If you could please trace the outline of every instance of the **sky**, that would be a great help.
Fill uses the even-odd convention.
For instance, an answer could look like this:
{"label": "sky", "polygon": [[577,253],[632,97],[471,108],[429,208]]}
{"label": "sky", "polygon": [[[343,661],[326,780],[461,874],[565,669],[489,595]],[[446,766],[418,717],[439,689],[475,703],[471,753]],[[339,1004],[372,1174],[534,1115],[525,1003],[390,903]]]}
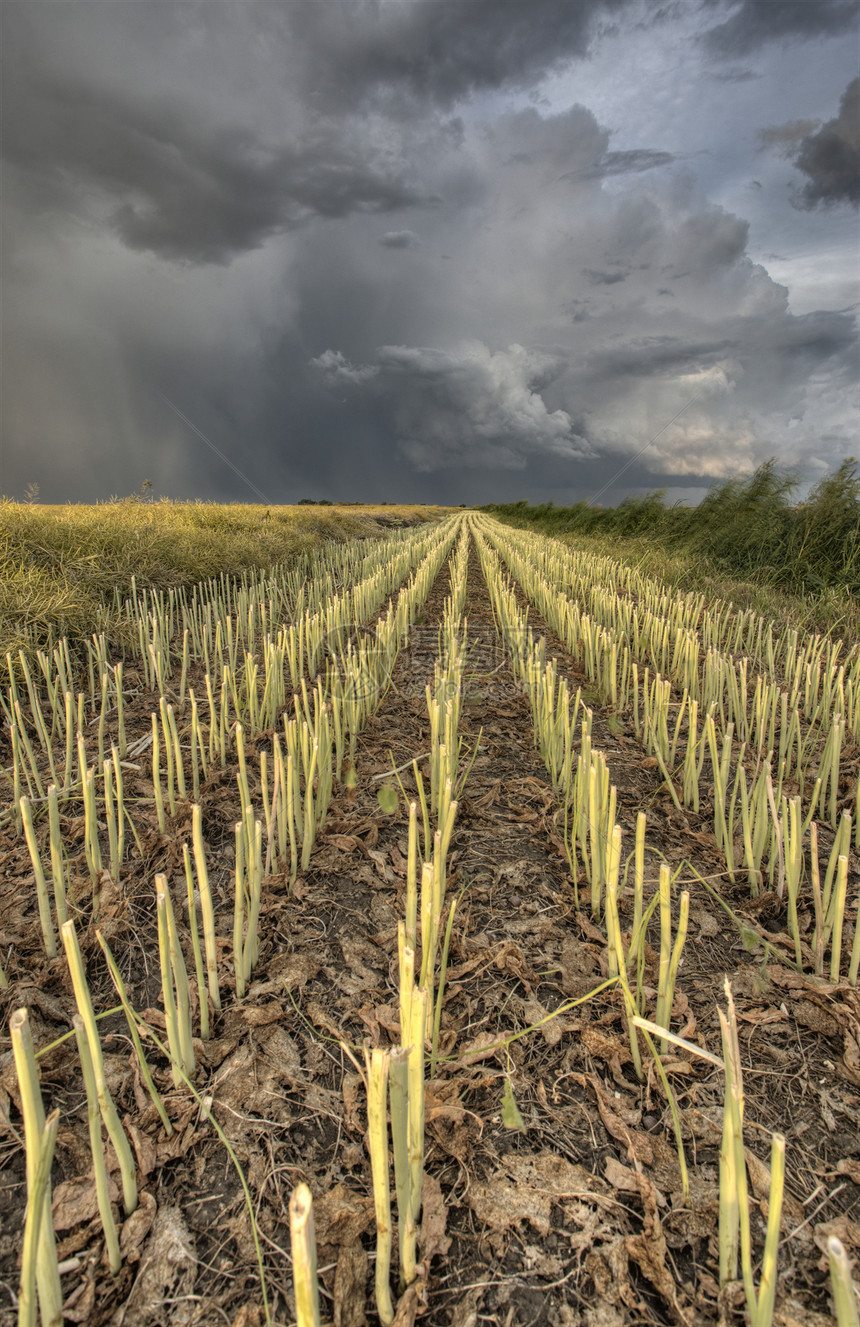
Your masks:
{"label": "sky", "polygon": [[286,503],[308,498],[353,501],[604,503],[662,488],[670,501],[697,502],[713,481],[750,473],[770,456],[798,474],[800,495],[859,447],[860,7],[857,0],[256,0],[2,0],[2,167],[0,492],[19,500],[36,484],[39,502],[98,501],[142,490],[176,499]]}

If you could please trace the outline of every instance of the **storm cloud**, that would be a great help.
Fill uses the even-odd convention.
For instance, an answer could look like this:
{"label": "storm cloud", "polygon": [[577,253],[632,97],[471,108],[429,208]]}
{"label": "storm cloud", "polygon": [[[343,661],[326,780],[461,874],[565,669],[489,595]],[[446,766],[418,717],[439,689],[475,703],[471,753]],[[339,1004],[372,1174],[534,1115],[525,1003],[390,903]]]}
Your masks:
{"label": "storm cloud", "polygon": [[713,54],[732,57],[749,53],[775,41],[785,41],[793,39],[809,40],[855,32],[860,8],[857,0],[779,0],[742,0],[727,19],[709,29],[704,38],[705,47]]}
{"label": "storm cloud", "polygon": [[[84,499],[137,489],[145,477],[173,496],[246,497],[236,477],[201,440],[203,434],[272,502],[307,496],[465,501],[526,495],[574,499],[602,486],[641,451],[624,484],[682,481],[694,487],[777,455],[812,478],[851,449],[856,433],[856,323],[840,277],[839,297],[798,315],[793,273],[777,282],[755,246],[756,225],[814,290],[816,253],[842,255],[838,203],[857,201],[847,154],[856,153],[856,84],[849,85],[835,119],[829,69],[857,6],[686,0],[658,10],[644,0],[466,0],[291,0],[291,4],[45,4],[3,4],[4,249],[2,487],[13,494],[35,479],[45,500]],[[628,111],[611,84],[598,110],[578,86],[612,43],[630,54],[622,78],[642,96],[668,97],[668,120]],[[726,192],[720,162],[742,178],[758,140],[756,222]],[[702,138],[719,120],[710,97],[744,104],[745,136],[727,128],[721,153]],[[821,52],[815,96],[793,97],[788,67]],[[799,211],[788,185],[806,177]]]}
{"label": "storm cloud", "polygon": [[446,351],[430,347],[380,346],[375,364],[358,368],[340,366],[341,357],[330,351],[310,362],[331,380],[359,385],[373,381],[374,390],[383,394],[390,408],[400,451],[418,472],[430,472],[452,466],[523,469],[538,452],[572,459],[590,453],[586,443],[572,434],[570,416],[563,410],[548,411],[540,391],[558,376],[563,366],[551,355],[515,344],[494,353],[483,343],[471,342]]}
{"label": "storm cloud", "polygon": [[331,104],[401,96],[448,107],[476,92],[496,91],[505,87],[531,88],[545,74],[586,54],[595,23],[631,8],[631,0],[578,0],[575,5],[552,0],[531,0],[526,6],[519,0],[472,0],[454,4],[431,0],[414,0],[410,3],[380,3],[376,0],[293,0],[283,22],[306,52],[305,71],[315,99]]}
{"label": "storm cloud", "polygon": [[838,115],[823,125],[819,131],[804,138],[794,159],[794,165],[810,179],[801,192],[802,204],[807,207],[844,202],[860,205],[860,78],[855,78],[842,96]]}

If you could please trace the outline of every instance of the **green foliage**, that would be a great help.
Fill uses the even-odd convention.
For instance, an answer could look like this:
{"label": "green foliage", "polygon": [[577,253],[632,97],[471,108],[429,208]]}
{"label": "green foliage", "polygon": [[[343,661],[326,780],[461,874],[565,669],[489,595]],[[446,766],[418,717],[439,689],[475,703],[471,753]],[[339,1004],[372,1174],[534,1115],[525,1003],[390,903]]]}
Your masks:
{"label": "green foliage", "polygon": [[378,789],[377,798],[380,807],[384,814],[388,816],[395,814],[397,812],[399,801],[397,788],[393,785],[385,784]]}
{"label": "green foliage", "polygon": [[506,1076],[504,1084],[501,1107],[502,1122],[507,1128],[516,1130],[525,1133],[527,1128],[515,1099],[510,1078]]}
{"label": "green foliage", "polygon": [[524,501],[482,508],[512,525],[550,533],[646,540],[668,551],[702,561],[712,573],[747,578],[755,582],[814,597],[833,591],[860,592],[860,479],[855,458],[849,458],[833,473],[823,477],[803,504],[792,503],[798,480],[793,473],[780,470],[772,458],[747,477],[735,477],[715,484],[696,508],[665,506],[663,490],[626,499],[615,508],[592,507],[583,501],[570,507],[556,507],[551,503],[531,507]]}

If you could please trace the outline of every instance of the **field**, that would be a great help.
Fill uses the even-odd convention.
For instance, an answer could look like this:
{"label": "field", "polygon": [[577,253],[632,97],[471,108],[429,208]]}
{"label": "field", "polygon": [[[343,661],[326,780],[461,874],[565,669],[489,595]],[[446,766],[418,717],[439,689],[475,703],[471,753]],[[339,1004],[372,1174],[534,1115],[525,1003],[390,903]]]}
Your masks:
{"label": "field", "polygon": [[[3,692],[0,935],[4,1018],[0,1035],[0,1324],[27,1321],[36,1285],[42,1322],[145,1327],[160,1323],[307,1326],[317,1277],[321,1320],[343,1327],[422,1321],[430,1327],[621,1327],[628,1324],[825,1324],[850,1311],[850,1267],[860,1255],[860,806],[860,647],[657,581],[629,563],[471,513],[385,509],[336,542],[287,549],[249,567],[240,550],[195,586],[188,531],[146,576],[129,556],[120,588],[92,583],[85,630],[52,611],[31,622],[7,608],[8,671]],[[314,1257],[300,1239],[304,1184],[313,1196]],[[39,546],[20,516],[6,551]],[[57,582],[57,557],[14,564]]]}

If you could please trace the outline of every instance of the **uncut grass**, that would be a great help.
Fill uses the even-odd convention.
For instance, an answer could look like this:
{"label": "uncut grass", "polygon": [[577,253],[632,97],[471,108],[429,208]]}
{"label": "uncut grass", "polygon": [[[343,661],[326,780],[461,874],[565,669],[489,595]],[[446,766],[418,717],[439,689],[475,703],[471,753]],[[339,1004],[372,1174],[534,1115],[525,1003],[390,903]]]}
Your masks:
{"label": "uncut grass", "polygon": [[290,560],[328,540],[343,540],[385,534],[389,528],[440,518],[442,509],[416,506],[297,506],[289,507],[119,500],[90,506],[46,506],[1,499],[0,504],[0,660],[8,651],[44,649],[65,633],[73,643],[101,629],[103,606],[130,594],[133,576],[139,590],[190,586],[220,574],[233,575]]}
{"label": "uncut grass", "polygon": [[583,501],[572,507],[557,507],[551,503],[531,507],[525,502],[488,506],[482,509],[505,523],[541,532],[633,564],[675,589],[696,589],[798,627],[832,632],[854,639],[860,631],[860,478],[856,461],[850,459],[820,481],[803,504],[792,504],[798,478],[767,461],[747,479],[737,477],[715,484],[698,507],[665,506],[662,491],[627,499],[615,508],[592,507]]}
{"label": "uncut grass", "polygon": [[[261,957],[248,1000],[225,1011],[207,1069],[219,1117],[249,1172],[266,1238],[286,1248],[289,1190],[306,1177],[317,1194],[324,1286],[333,1294],[335,1267],[345,1246],[371,1247],[373,1220],[361,1093],[336,1038],[358,1044],[365,1033],[386,1040],[385,1008],[396,1009],[395,923],[403,914],[404,816],[381,817],[374,775],[427,749],[424,684],[432,674],[436,625],[449,587],[445,571],[437,580],[409,658],[401,660],[390,695],[359,741],[358,788],[340,791],[296,897],[289,900],[279,879],[267,880]],[[459,1073],[441,1072],[428,1133],[428,1170],[443,1185],[453,1246],[434,1271],[428,1324],[444,1324],[466,1294],[478,1312],[515,1325],[554,1323],[564,1307],[586,1312],[612,1285],[608,1258],[613,1242],[641,1235],[643,1215],[639,1198],[613,1189],[605,1179],[609,1160],[630,1168],[627,1148],[604,1126],[596,1084],[643,1114],[635,1135],[648,1134],[659,1166],[645,1169],[670,1193],[674,1153],[659,1092],[641,1095],[621,1054],[616,1081],[613,1059],[625,1042],[619,1008],[609,998],[568,1018],[555,1046],[539,1031]],[[534,1022],[531,998],[552,1009],[566,996],[599,983],[603,948],[573,916],[571,887],[559,845],[554,798],[531,739],[528,707],[496,649],[479,569],[474,565],[468,606],[474,672],[462,713],[465,742],[485,730],[453,842],[451,892],[468,889],[455,934],[443,1031],[448,1052],[484,1031],[508,1035]],[[195,1241],[199,1322],[222,1321],[256,1298],[248,1225],[221,1147],[195,1108],[181,1111],[183,1147],[152,1174],[160,1205],[178,1202]],[[810,1091],[840,1052],[832,1037],[791,1021],[771,1028],[750,1023],[749,1145],[765,1159],[767,1136],[754,1126],[775,1127],[767,1088],[787,1091],[789,1149],[802,1149],[803,1198],[852,1146],[852,1124],[831,1094],[827,1108],[837,1121],[836,1135],[823,1128],[821,1101]],[[157,978],[147,962],[155,936],[154,870],[182,876],[178,845],[187,828],[180,817],[166,840],[148,841],[117,908],[112,946],[128,975],[136,1008],[157,1004]],[[678,980],[714,1050],[718,1047],[714,994],[724,970],[745,972],[742,1014],[763,1006],[755,980],[761,957],[747,955],[712,903],[717,930],[704,927]],[[594,1190],[604,1206],[553,1203],[546,1233],[524,1218],[502,1225],[492,1194],[517,1195],[529,1158],[550,1152],[597,1175]],[[624,776],[624,799],[631,821],[640,802],[649,800],[661,846],[671,855],[681,830],[637,750],[620,770],[625,745],[602,734],[594,740]],[[716,1320],[704,1276],[712,1265],[707,1206],[695,1220],[664,1214],[664,1229],[680,1276],[698,1288],[705,1320]],[[39,1045],[59,1034],[70,1005],[61,974],[43,964],[32,926],[19,945],[40,1023]],[[231,827],[238,806],[231,770],[210,793],[207,833],[218,867],[211,873],[224,910],[229,907]],[[721,1103],[722,1089],[698,1073],[680,1079],[690,1130]],[[826,1293],[806,1247],[796,1260],[793,1243],[780,1266],[792,1265],[804,1306],[826,1311]],[[119,1016],[110,1045],[126,1108],[146,1132],[154,1125],[138,1109]],[[656,1323],[672,1321],[670,1309],[629,1261],[626,1282],[641,1304],[633,1316]],[[59,1050],[48,1064],[48,1083],[74,1115],[81,1103],[72,1059]],[[92,1321],[98,1324],[127,1292],[133,1267],[117,1287],[100,1271]],[[508,1073],[529,1131],[524,1137],[500,1123],[501,1088]],[[706,1133],[694,1141],[694,1172],[707,1186],[717,1149]],[[284,1260],[267,1244],[269,1278],[282,1306],[289,1279]],[[64,1178],[83,1172],[72,1138],[58,1160]],[[22,1194],[11,1190],[3,1229],[12,1229]],[[26,848],[6,884],[26,886]],[[103,1007],[115,1001],[106,982],[96,996]],[[769,1044],[785,1058],[758,1061]],[[575,1219],[598,1212],[593,1230]],[[7,1260],[2,1279],[15,1283]]]}

